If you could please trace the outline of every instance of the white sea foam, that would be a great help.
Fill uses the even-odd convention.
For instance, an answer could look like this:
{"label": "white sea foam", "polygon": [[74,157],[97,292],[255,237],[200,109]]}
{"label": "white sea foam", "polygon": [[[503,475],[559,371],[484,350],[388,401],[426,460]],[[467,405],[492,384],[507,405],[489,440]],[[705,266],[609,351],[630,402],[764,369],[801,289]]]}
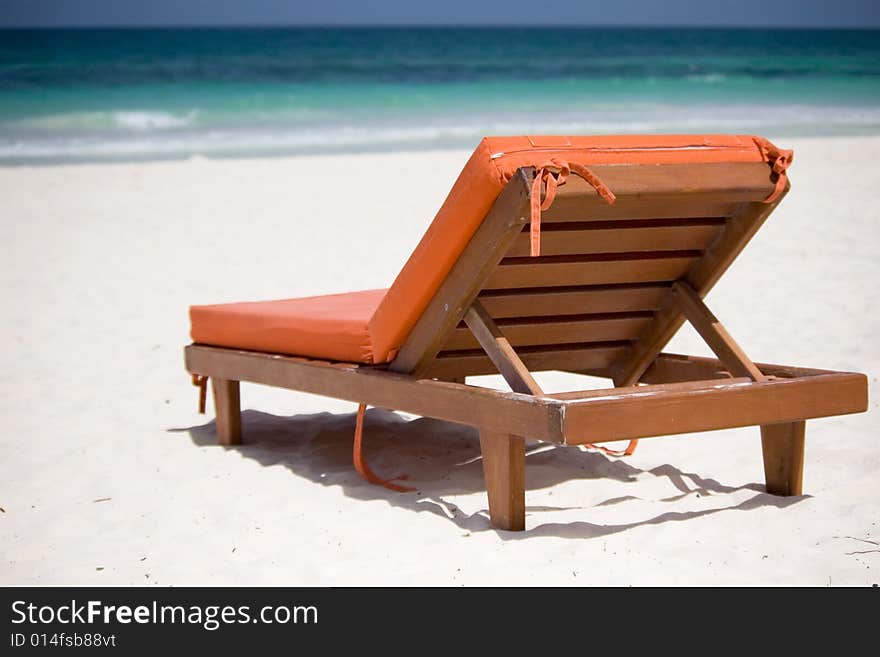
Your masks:
{"label": "white sea foam", "polygon": [[13,129],[30,131],[53,132],[98,131],[104,130],[115,131],[138,131],[165,130],[193,126],[199,113],[195,110],[177,114],[162,111],[140,110],[73,112],[33,117],[12,121],[7,124]]}
{"label": "white sea foam", "polygon": [[191,124],[196,116],[196,112],[190,112],[185,115],[174,115],[166,112],[144,111],[121,111],[111,113],[114,123],[121,127],[141,131],[184,127]]}
{"label": "white sea foam", "polygon": [[701,83],[714,84],[725,82],[727,79],[726,75],[718,73],[712,73],[710,74],[698,74],[690,75],[685,78],[689,81]]}
{"label": "white sea foam", "polygon": [[[348,123],[282,122],[275,124],[210,125],[195,120],[196,115],[143,112],[99,112],[103,122],[99,130],[63,123],[63,129],[47,130],[0,131],[0,162],[42,162],[103,159],[146,159],[200,156],[224,157],[250,155],[276,155],[306,153],[471,148],[484,134],[523,134],[546,133],[579,134],[672,132],[753,132],[778,137],[818,134],[875,134],[880,132],[880,107],[794,106],[683,106],[610,103],[606,106],[595,105],[582,111],[571,110],[551,114],[539,112],[482,113],[456,117],[435,114],[418,117],[411,114],[393,121],[386,117]],[[121,128],[107,128],[107,117]]]}

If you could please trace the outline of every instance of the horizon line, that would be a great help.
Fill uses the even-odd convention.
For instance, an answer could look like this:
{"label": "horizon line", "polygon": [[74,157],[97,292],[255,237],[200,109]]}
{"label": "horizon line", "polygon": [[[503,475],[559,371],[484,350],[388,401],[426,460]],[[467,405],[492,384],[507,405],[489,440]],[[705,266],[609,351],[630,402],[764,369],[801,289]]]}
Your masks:
{"label": "horizon line", "polygon": [[619,23],[597,24],[512,24],[496,23],[474,24],[439,23],[422,24],[414,23],[340,23],[336,24],[322,23],[289,23],[281,24],[251,23],[193,23],[189,24],[82,24],[60,25],[33,24],[29,25],[0,25],[0,30],[55,30],[104,29],[108,30],[157,29],[341,29],[533,29],[630,29],[653,30],[696,29],[771,30],[809,30],[830,31],[835,30],[858,31],[880,31],[880,25],[840,25],[836,26],[818,25],[760,25],[738,24],[725,25],[711,24],[627,24]]}

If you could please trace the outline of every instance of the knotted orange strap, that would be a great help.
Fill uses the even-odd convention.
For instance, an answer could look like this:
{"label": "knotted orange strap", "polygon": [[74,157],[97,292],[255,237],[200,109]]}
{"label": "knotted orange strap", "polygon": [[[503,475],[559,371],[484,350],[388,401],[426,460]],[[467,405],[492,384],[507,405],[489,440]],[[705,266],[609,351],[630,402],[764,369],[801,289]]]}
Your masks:
{"label": "knotted orange strap", "polygon": [[774,190],[762,201],[765,203],[770,203],[776,200],[785,188],[787,181],[787,170],[793,160],[793,150],[780,149],[768,140],[762,137],[755,137],[754,141],[761,151],[763,155],[771,166],[772,172],[777,176]]}
{"label": "knotted orange strap", "polygon": [[192,384],[199,388],[198,412],[201,414],[205,414],[206,403],[207,385],[209,377],[195,374],[192,374]]}
{"label": "knotted orange strap", "polygon": [[[585,166],[576,163],[572,164],[554,158],[536,168],[536,176],[532,184],[530,199],[530,212],[531,216],[530,235],[530,255],[534,257],[540,255],[540,236],[541,212],[550,208],[555,198],[558,187],[564,185],[569,175],[573,173],[583,179],[594,188],[599,195],[609,204],[614,204],[615,196],[596,174]],[[541,196],[542,186],[544,190],[544,197],[542,202]],[[550,168],[559,169],[554,173]]]}
{"label": "knotted orange strap", "polygon": [[633,454],[639,442],[637,439],[631,440],[624,450],[614,450],[600,445],[592,444],[586,444],[585,447],[603,452],[609,455],[618,457],[629,456]]}
{"label": "knotted orange strap", "polygon": [[407,478],[406,475],[395,477],[389,480],[382,479],[371,470],[364,459],[362,449],[362,438],[364,418],[366,409],[366,404],[359,404],[357,414],[353,450],[353,459],[355,468],[360,475],[370,483],[383,486],[391,490],[399,492],[407,492],[415,490],[415,488],[402,486],[392,483],[395,480],[403,480]]}

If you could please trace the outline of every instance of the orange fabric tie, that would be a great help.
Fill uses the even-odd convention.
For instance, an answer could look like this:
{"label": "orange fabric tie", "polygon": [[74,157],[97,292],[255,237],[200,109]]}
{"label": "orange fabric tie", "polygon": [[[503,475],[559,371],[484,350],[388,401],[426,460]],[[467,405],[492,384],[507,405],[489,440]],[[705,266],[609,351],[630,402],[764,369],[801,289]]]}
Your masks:
{"label": "orange fabric tie", "polygon": [[362,439],[364,418],[366,409],[366,404],[359,404],[357,414],[353,450],[353,459],[355,468],[360,475],[368,482],[376,485],[380,485],[391,490],[399,492],[411,492],[416,488],[401,486],[392,482],[395,480],[403,480],[407,478],[406,474],[387,480],[383,479],[374,473],[369,467],[364,458],[362,450]]}
{"label": "orange fabric tie", "polygon": [[205,414],[206,405],[207,385],[209,377],[195,374],[192,374],[192,384],[199,388],[198,413]]}
{"label": "orange fabric tie", "polygon": [[640,440],[635,439],[630,441],[626,448],[623,450],[614,450],[600,445],[592,444],[585,444],[585,447],[597,450],[612,456],[620,457],[629,456],[633,454]]}
{"label": "orange fabric tie", "polygon": [[785,188],[787,181],[787,170],[793,160],[793,150],[787,149],[780,149],[767,139],[760,137],[755,137],[754,140],[771,167],[772,171],[777,177],[774,190],[762,201],[765,203],[770,203],[776,200]]}
{"label": "orange fabric tie", "polygon": [[[550,208],[555,198],[558,187],[564,185],[569,175],[573,173],[583,179],[594,188],[599,195],[610,205],[615,202],[615,195],[601,180],[597,175],[584,165],[574,164],[554,158],[536,167],[536,175],[532,185],[530,197],[530,213],[531,217],[530,234],[530,256],[535,257],[540,255],[540,238],[541,212]],[[544,190],[544,197],[542,201],[541,197],[542,186]],[[559,172],[555,173],[550,168],[557,168]]]}

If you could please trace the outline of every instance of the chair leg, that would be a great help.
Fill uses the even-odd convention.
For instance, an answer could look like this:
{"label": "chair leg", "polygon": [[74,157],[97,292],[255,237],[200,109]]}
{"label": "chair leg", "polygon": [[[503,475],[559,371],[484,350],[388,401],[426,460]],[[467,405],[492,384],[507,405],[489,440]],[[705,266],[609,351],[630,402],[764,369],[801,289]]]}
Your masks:
{"label": "chair leg", "polygon": [[525,529],[525,491],[524,487],[525,445],[522,437],[490,431],[480,430],[480,437],[484,474],[488,496],[491,525],[498,529],[513,531],[521,531]]}
{"label": "chair leg", "polygon": [[211,377],[212,390],[213,394],[216,420],[215,421],[217,435],[219,444],[224,445],[235,445],[241,442],[240,386],[238,381],[217,378]]}
{"label": "chair leg", "polygon": [[802,489],[805,439],[805,421],[793,422],[761,426],[762,446],[766,487],[767,493],[783,496],[802,495]]}

